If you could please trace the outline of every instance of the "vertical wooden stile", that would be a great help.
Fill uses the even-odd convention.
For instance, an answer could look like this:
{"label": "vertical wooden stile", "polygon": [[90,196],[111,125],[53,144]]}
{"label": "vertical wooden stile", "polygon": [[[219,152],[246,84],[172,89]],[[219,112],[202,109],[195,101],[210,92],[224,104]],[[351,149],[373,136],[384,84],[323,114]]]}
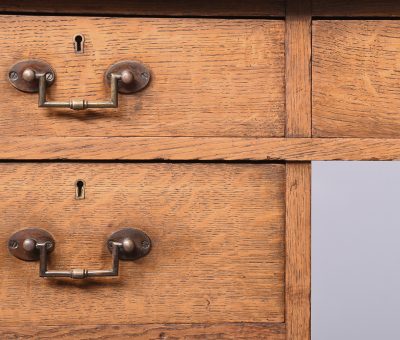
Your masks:
{"label": "vertical wooden stile", "polygon": [[[311,162],[305,162],[294,163],[288,161],[286,168],[286,243],[285,318],[287,333],[287,339],[294,340],[305,340],[311,338],[310,330],[311,310],[310,298],[311,286]],[[311,137],[312,114],[311,101],[311,14],[311,0],[287,0],[286,15],[286,34],[285,38],[286,52],[286,137]]]}

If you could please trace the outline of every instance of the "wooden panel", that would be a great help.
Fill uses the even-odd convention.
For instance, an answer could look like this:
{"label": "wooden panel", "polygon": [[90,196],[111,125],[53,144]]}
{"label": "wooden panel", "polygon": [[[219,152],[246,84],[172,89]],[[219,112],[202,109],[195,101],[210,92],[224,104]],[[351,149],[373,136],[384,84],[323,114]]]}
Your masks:
{"label": "wooden panel", "polygon": [[358,17],[367,16],[378,17],[376,16],[389,17],[400,16],[400,2],[397,0],[354,0],[350,1],[342,0],[313,0],[313,16],[340,16],[338,17],[348,16]]}
{"label": "wooden panel", "polygon": [[311,137],[311,1],[297,0],[287,0],[287,6],[286,29],[286,110],[286,137]]}
{"label": "wooden panel", "polygon": [[226,161],[245,160],[252,161],[284,161],[351,160],[400,160],[400,139],[320,138],[203,138],[177,137],[130,137],[120,138],[94,137],[90,138],[66,137],[39,137],[35,138],[21,137],[12,138],[6,137],[0,138],[0,159],[7,160],[11,159],[22,160],[42,160],[46,159],[59,160],[159,160],[177,161],[198,160],[209,161],[213,160]]}
{"label": "wooden panel", "polygon": [[311,315],[311,304],[310,300],[311,284],[311,163],[287,163],[286,170],[286,284],[285,289],[286,307],[285,311],[287,332],[287,339],[294,340],[305,340],[311,338],[311,331],[310,327]]}
{"label": "wooden panel", "polygon": [[332,21],[316,21],[313,26],[313,137],[357,137],[396,138],[400,137],[400,75],[400,39],[398,33],[400,29],[400,21]]}
{"label": "wooden panel", "polygon": [[[0,70],[4,76],[0,80],[0,89],[5,100],[0,103],[0,135],[74,136],[284,136],[284,21],[271,20],[173,19],[58,17],[0,16],[0,30],[6,38],[0,44]],[[103,74],[110,64],[120,60],[131,59],[142,61],[151,69],[153,77],[149,87],[136,95],[120,96],[119,109],[94,109],[82,112],[65,109],[37,108],[37,94],[22,93],[12,87],[5,76],[13,63],[25,58],[37,58],[47,60],[57,72],[57,81],[49,90],[49,99],[60,100],[74,97],[101,101],[110,96],[109,88],[103,84]],[[75,54],[72,42],[73,35],[80,32],[85,36],[85,54]]]}
{"label": "wooden panel", "polygon": [[[74,324],[78,325],[152,323],[280,322],[284,321],[284,265],[285,165],[217,164],[37,163],[2,163],[0,173],[1,220],[0,225],[0,243],[4,245],[14,231],[31,226],[42,227],[53,234],[57,243],[55,251],[51,256],[51,268],[98,268],[110,266],[110,256],[104,244],[109,234],[122,227],[131,226],[144,230],[152,238],[153,246],[151,254],[135,262],[122,262],[119,278],[97,279],[81,281],[38,278],[38,263],[24,262],[10,255],[5,247],[0,247],[1,264],[0,291],[1,316],[0,326]],[[75,183],[78,178],[86,181],[85,200],[75,200]]]}
{"label": "wooden panel", "polygon": [[119,340],[128,339],[144,340],[153,339],[165,340],[168,339],[183,339],[187,340],[204,339],[216,340],[221,339],[258,340],[262,339],[269,340],[285,340],[285,324],[248,324],[240,323],[238,324],[196,324],[160,325],[105,325],[89,326],[85,325],[57,326],[50,327],[44,326],[39,326],[34,328],[14,327],[2,327],[0,330],[0,337],[4,339],[47,339],[62,338],[85,339],[96,337],[96,339],[118,338]]}
{"label": "wooden panel", "polygon": [[107,0],[70,0],[66,2],[47,0],[20,0],[17,2],[10,0],[3,0],[0,5],[0,11],[23,12],[54,13],[118,15],[161,15],[184,16],[285,16],[285,0],[241,0],[237,1],[221,0],[208,1],[200,0],[171,0],[167,1],[155,0],[115,0],[111,2]]}

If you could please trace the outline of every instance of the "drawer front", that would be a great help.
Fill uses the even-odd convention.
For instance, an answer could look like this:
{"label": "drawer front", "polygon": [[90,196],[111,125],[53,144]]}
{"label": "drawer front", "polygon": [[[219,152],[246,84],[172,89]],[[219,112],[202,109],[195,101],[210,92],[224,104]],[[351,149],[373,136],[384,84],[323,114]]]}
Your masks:
{"label": "drawer front", "polygon": [[355,137],[400,138],[400,128],[400,22],[393,20],[321,20],[313,23],[313,137]]}
{"label": "drawer front", "polygon": [[[161,18],[114,18],[50,16],[0,16],[0,29],[5,38],[0,44],[0,70],[3,76],[0,80],[0,89],[3,99],[0,103],[0,134],[12,136],[29,135],[54,136],[252,136],[275,137],[284,135],[284,20],[197,19]],[[151,71],[151,79],[148,87],[137,93],[127,95],[119,94],[119,109],[90,109],[83,111],[54,108],[38,108],[38,93],[22,93],[11,85],[7,76],[12,65],[24,59],[40,59],[49,63],[56,72],[55,84],[48,88],[48,100],[64,101],[75,98],[95,101],[110,98],[110,88],[103,83],[104,74],[110,65],[122,60],[134,60],[142,63]],[[75,53],[73,39],[76,34],[82,34],[84,38],[83,53]]]}
{"label": "drawer front", "polygon": [[[0,172],[1,218],[0,225],[1,286],[0,303],[2,309],[0,326],[47,325],[181,323],[268,322],[284,322],[284,269],[285,165],[224,164],[34,163],[2,163]],[[29,227],[39,227],[51,233],[57,243],[50,257],[49,269],[64,269],[79,268],[98,269],[110,267],[111,257],[106,247],[107,237],[113,232],[125,227],[133,227],[145,231],[152,240],[152,250],[147,256],[133,262],[121,260],[119,278],[94,278],[82,280],[47,278],[38,278],[39,263],[25,262],[11,255],[5,246],[13,232]],[[85,182],[85,199],[76,199],[75,182],[79,179]]]}

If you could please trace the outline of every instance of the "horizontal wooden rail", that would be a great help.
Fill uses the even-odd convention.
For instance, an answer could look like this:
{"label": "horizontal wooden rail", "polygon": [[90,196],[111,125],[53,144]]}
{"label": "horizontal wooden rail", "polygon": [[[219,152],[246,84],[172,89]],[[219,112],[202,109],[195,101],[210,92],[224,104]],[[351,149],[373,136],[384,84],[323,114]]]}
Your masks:
{"label": "horizontal wooden rail", "polygon": [[260,161],[303,161],[326,160],[400,160],[400,139],[321,138],[229,138],[189,137],[0,137],[0,160],[43,160],[47,159],[56,160],[64,159],[69,160],[151,160],[155,159],[166,160],[221,160],[232,161],[237,160]]}
{"label": "horizontal wooden rail", "polygon": [[43,14],[43,13],[76,15],[74,14],[133,16],[175,16],[179,17],[192,16],[199,16],[203,17],[216,16],[242,16],[246,17],[285,16],[285,0],[253,0],[239,1],[219,0],[215,1],[189,0],[184,1],[180,0],[167,1],[159,0],[133,1],[119,0],[115,0],[111,2],[107,0],[87,1],[75,0],[64,1],[42,0],[20,0],[17,2],[13,0],[2,0],[0,4],[0,11],[5,12],[13,12]]}
{"label": "horizontal wooden rail", "polygon": [[12,326],[8,325],[0,327],[0,338],[4,339],[41,338],[47,337],[50,338],[72,338],[98,335],[104,338],[116,338],[125,339],[129,338],[146,339],[159,339],[191,337],[194,338],[214,338],[223,337],[240,340],[259,339],[267,339],[282,340],[286,339],[286,325],[281,323],[260,324],[258,323],[226,323],[214,324],[209,323],[205,324],[139,324],[135,325],[125,324],[115,324],[95,325],[88,324],[82,325],[54,325],[50,326],[39,324],[34,327],[22,326]]}

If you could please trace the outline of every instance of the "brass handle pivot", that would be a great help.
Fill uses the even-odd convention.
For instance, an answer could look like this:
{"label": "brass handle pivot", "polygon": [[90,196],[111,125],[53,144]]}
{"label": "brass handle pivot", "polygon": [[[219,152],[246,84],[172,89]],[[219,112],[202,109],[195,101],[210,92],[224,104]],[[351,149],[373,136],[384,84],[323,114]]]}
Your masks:
{"label": "brass handle pivot", "polygon": [[124,61],[114,64],[108,68],[105,74],[105,82],[111,86],[111,98],[107,101],[92,101],[81,99],[72,99],[68,101],[47,101],[46,96],[47,88],[51,86],[55,80],[55,72],[49,64],[41,60],[25,60],[13,65],[9,72],[9,80],[13,86],[22,91],[27,92],[39,92],[38,107],[61,108],[69,108],[75,110],[82,110],[92,108],[118,108],[118,92],[125,94],[133,93],[141,90],[147,86],[150,80],[150,72],[143,64],[133,61]]}
{"label": "brass handle pivot", "polygon": [[93,277],[118,276],[119,270],[119,260],[135,260],[145,256],[150,252],[151,246],[151,240],[143,231],[131,228],[122,229],[112,234],[107,241],[107,246],[112,255],[112,264],[111,269],[103,270],[78,269],[68,270],[48,270],[48,255],[55,249],[55,241],[51,234],[44,230],[36,228],[30,228],[19,231],[12,235],[9,241],[8,246],[11,253],[18,258],[27,261],[40,260],[39,277],[63,277],[77,279],[81,279]]}

